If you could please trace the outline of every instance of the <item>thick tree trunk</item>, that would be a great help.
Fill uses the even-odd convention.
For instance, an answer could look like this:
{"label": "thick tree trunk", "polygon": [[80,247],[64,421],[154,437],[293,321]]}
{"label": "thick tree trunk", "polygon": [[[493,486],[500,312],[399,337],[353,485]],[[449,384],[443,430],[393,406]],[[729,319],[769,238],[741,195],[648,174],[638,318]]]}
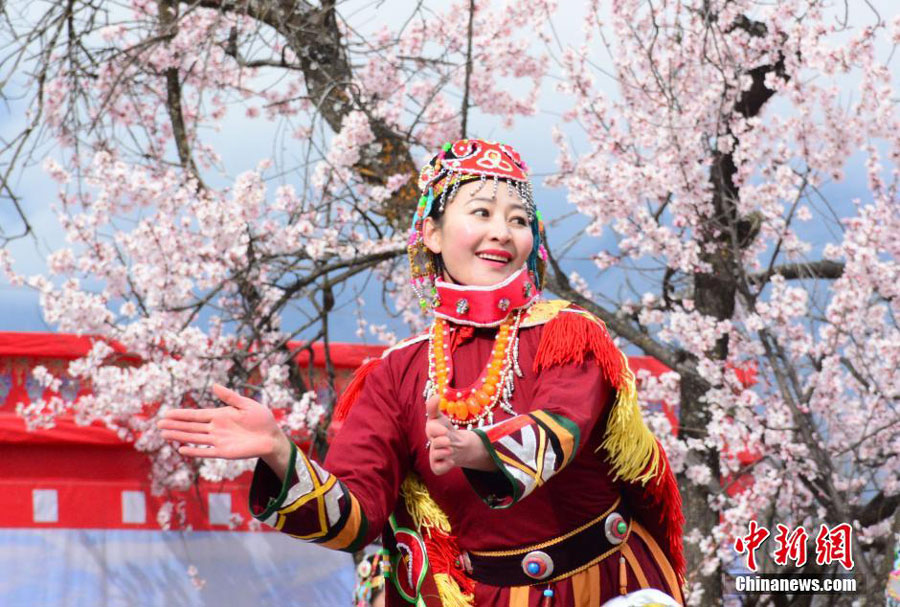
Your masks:
{"label": "thick tree trunk", "polygon": [[[737,209],[739,192],[732,179],[737,170],[732,153],[715,153],[710,172],[713,213],[697,231],[697,238],[704,253],[702,260],[711,266],[709,272],[694,275],[694,308],[703,315],[720,320],[732,319],[736,304],[738,274],[741,252],[752,243],[758,234],[759,226],[752,217],[741,217]],[[680,481],[686,520],[685,535],[709,538],[720,517],[710,506],[710,498],[717,485],[715,480],[711,486],[699,486],[682,477]],[[710,415],[708,404],[703,401],[705,387],[692,376],[681,376],[680,437],[704,440],[706,436]],[[700,592],[703,605],[719,604],[723,598],[723,570],[721,566],[705,575],[700,572],[702,561],[710,555],[699,549],[697,543],[689,542],[685,546],[692,592]],[[775,92],[765,86],[765,78],[770,72],[784,78],[784,63],[780,60],[774,64],[758,66],[748,71],[753,84],[736,99],[733,110],[747,118],[756,116]],[[719,454],[710,448],[689,452],[687,465],[704,464],[710,469],[713,479],[720,479]],[[704,356],[715,361],[725,361],[728,356],[728,337],[723,335]],[[765,25],[745,18],[736,25],[754,36],[765,36]],[[733,136],[727,131],[719,136]]]}
{"label": "thick tree trunk", "polygon": [[[352,111],[365,109],[356,97],[352,76],[352,71],[338,25],[334,1],[323,1],[319,7],[304,1],[288,0],[199,0],[200,6],[241,14],[246,14],[276,30],[285,40],[297,57],[303,72],[309,97],[313,100],[320,115],[334,132],[339,132],[344,118]],[[380,207],[380,212],[394,229],[405,229],[418,198],[416,179],[417,168],[412,159],[409,143],[405,136],[397,133],[381,120],[370,116],[370,125],[376,140],[366,148],[355,168],[360,177],[370,183],[384,185],[389,177],[396,174],[410,175],[409,181]],[[189,4],[197,4],[188,0],[181,0]]]}
{"label": "thick tree trunk", "polygon": [[[713,527],[719,523],[719,514],[710,505],[711,494],[708,487],[693,484],[681,474],[678,479],[682,494],[685,523],[684,529],[686,540],[696,532],[701,540],[710,537]],[[721,599],[723,591],[721,568],[716,568],[705,576],[701,572],[702,561],[710,556],[709,551],[701,548],[696,542],[685,541],[685,556],[688,567],[687,572],[688,593],[692,596],[701,592],[699,605],[717,605]],[[688,376],[681,377],[680,388],[680,438],[704,438],[710,418],[708,409],[701,399],[707,387]],[[710,468],[713,480],[719,477],[718,453],[713,450],[689,453],[686,465],[703,464]]]}

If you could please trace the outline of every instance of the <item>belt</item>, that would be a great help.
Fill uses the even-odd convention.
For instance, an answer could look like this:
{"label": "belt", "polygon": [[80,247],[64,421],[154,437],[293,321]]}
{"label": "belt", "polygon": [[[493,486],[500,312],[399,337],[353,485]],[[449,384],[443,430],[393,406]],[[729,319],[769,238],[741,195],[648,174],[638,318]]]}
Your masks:
{"label": "belt", "polygon": [[594,519],[559,537],[526,547],[500,551],[470,551],[461,553],[461,561],[466,570],[476,581],[495,586],[521,586],[552,582],[572,575],[598,562],[618,550],[627,539],[631,530],[631,521],[615,510],[619,503],[617,499],[610,509]]}

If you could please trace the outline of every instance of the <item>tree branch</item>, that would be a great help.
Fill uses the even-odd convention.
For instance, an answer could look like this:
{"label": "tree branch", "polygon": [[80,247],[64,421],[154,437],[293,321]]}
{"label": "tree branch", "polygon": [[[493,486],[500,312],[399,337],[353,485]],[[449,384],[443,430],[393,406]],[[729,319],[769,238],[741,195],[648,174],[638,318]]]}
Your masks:
{"label": "tree branch", "polygon": [[599,318],[614,332],[639,348],[646,354],[658,360],[683,376],[688,374],[708,390],[708,383],[700,377],[689,356],[685,352],[668,347],[655,340],[617,315],[577,292],[571,285],[567,277],[545,243],[548,253],[548,258],[552,271],[547,278],[547,287],[556,294],[584,308]]}
{"label": "tree branch", "polygon": [[467,47],[465,71],[464,93],[462,103],[462,112],[461,137],[466,139],[467,133],[467,124],[469,105],[470,82],[472,71],[472,53],[473,31],[473,24],[475,8],[475,0],[470,0],[469,5],[469,9],[467,33]]}
{"label": "tree branch", "polygon": [[[193,160],[183,113],[181,101],[182,98],[178,67],[170,67],[165,70],[166,90],[166,107],[172,126],[174,138],[181,165],[185,172],[196,180],[198,189],[205,188],[196,166]],[[158,0],[158,10],[161,34],[170,39],[175,36],[177,29],[177,20],[175,0]]]}
{"label": "tree branch", "polygon": [[783,276],[786,280],[792,280],[810,278],[837,279],[842,276],[844,269],[844,264],[827,260],[823,260],[814,262],[786,264],[774,267],[768,271],[748,276],[751,283],[758,284],[765,284],[775,275]]}
{"label": "tree branch", "polygon": [[[276,30],[291,48],[298,59],[310,98],[314,100],[319,113],[334,132],[339,132],[345,117],[355,109],[365,110],[355,91],[352,70],[338,24],[334,2],[323,2],[321,7],[317,7],[304,0],[182,0],[185,4],[248,16]],[[369,114],[370,126],[376,140],[364,150],[360,160],[354,168],[359,177],[370,184],[384,185],[389,177],[396,174],[417,175],[417,169],[409,149],[409,142],[380,119]],[[405,229],[408,218],[418,199],[416,180],[412,178],[381,206],[380,213],[396,229]]]}

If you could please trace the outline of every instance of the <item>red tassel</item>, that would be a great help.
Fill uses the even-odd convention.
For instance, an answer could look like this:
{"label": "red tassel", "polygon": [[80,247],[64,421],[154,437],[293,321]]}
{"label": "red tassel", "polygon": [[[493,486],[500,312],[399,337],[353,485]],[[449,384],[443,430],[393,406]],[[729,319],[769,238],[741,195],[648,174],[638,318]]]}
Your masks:
{"label": "red tassel", "polygon": [[433,573],[438,574],[447,574],[456,582],[463,594],[474,594],[474,580],[468,576],[459,560],[460,550],[455,536],[444,533],[436,527],[431,527],[423,535],[426,550]]}
{"label": "red tassel", "polygon": [[659,521],[664,533],[671,565],[680,579],[684,579],[686,566],[683,550],[683,525],[685,521],[682,509],[682,501],[675,477],[661,444],[659,450],[661,460],[659,472],[655,478],[650,480],[644,488],[646,493],[659,513]]}
{"label": "red tassel", "polygon": [[366,362],[356,370],[352,379],[338,400],[335,407],[332,419],[339,422],[344,420],[355,402],[356,402],[365,382],[366,377],[376,368],[381,364],[382,359],[376,358]]}
{"label": "red tassel", "polygon": [[622,356],[616,347],[602,322],[588,316],[587,312],[582,311],[578,312],[561,311],[544,326],[533,367],[536,373],[553,366],[571,364],[580,365],[584,363],[587,354],[591,354],[604,371],[607,380],[617,389],[621,386]]}

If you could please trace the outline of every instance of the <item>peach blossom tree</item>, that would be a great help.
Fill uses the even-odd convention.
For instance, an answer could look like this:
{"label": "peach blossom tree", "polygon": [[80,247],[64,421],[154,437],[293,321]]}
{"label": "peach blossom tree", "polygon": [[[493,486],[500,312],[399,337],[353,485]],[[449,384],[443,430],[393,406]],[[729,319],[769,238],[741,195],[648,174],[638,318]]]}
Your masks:
{"label": "peach blossom tree", "polygon": [[[13,183],[24,158],[39,158],[47,141],[56,148],[42,163],[61,191],[54,207],[68,242],[50,255],[47,275],[23,276],[3,248],[0,262],[11,281],[38,289],[45,318],[60,330],[97,336],[91,354],[70,364],[69,374],[90,382],[94,393],[73,405],[55,397],[23,405],[20,412],[32,425],[49,425],[60,412],[73,410],[84,423],[100,420],[152,456],[158,489],[241,474],[248,463],[186,462],[162,442],[153,426],[160,412],[187,402],[214,407],[209,384],[223,380],[255,391],[292,433],[316,436],[326,426],[332,402],[315,397],[288,344],[330,340],[335,307],[359,306],[360,327],[390,341],[400,326],[370,323],[366,311],[382,302],[361,300],[357,280],[374,272],[391,313],[414,329],[424,322],[405,286],[404,239],[415,192],[415,168],[439,144],[471,132],[473,110],[515,142],[515,132],[552,97],[566,107],[555,130],[537,134],[556,155],[556,168],[543,182],[563,195],[585,228],[575,236],[550,222],[550,291],[584,306],[602,318],[626,350],[654,356],[671,370],[658,377],[643,377],[643,400],[678,406],[677,429],[662,415],[649,413],[677,471],[685,505],[690,603],[720,603],[742,562],[733,545],[752,519],[768,528],[851,524],[855,572],[867,581],[867,600],[878,598],[900,527],[900,388],[898,159],[900,144],[893,49],[900,41],[900,18],[889,22],[875,10],[811,0],[768,3],[745,0],[584,1],[576,25],[564,19],[558,1],[408,3],[382,27],[373,27],[362,4],[279,0],[132,0],[123,6],[71,1],[42,12],[5,7],[13,35],[3,66],[31,99],[22,133],[3,142],[1,195],[20,216],[24,235],[35,229]],[[255,129],[276,141],[269,157],[251,157],[232,175],[213,142],[224,137],[253,138]],[[839,193],[850,172],[865,174],[865,182],[851,198]],[[593,265],[578,265],[561,241],[575,238]],[[841,566],[812,559],[797,570],[827,574]],[[771,546],[759,558],[764,571],[788,570],[772,561]],[[759,602],[803,604],[812,598],[770,596]],[[38,378],[52,388],[59,379],[40,369]],[[243,132],[222,132],[238,118]],[[123,365],[122,351],[139,362]]]}

